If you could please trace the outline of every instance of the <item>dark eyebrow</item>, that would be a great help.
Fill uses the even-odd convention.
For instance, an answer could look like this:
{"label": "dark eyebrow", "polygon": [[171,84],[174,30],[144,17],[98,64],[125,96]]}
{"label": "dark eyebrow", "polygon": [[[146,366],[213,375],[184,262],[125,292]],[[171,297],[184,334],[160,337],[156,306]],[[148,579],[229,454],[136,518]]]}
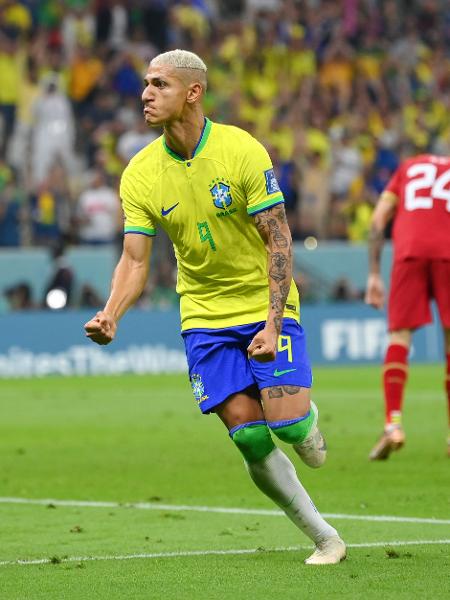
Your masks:
{"label": "dark eyebrow", "polygon": [[[151,83],[156,84],[161,82],[163,83],[167,83],[167,82],[166,78],[159,76],[154,76],[156,77],[152,77],[150,80]],[[146,86],[150,85],[149,81],[147,77],[145,77],[144,80],[144,82]]]}

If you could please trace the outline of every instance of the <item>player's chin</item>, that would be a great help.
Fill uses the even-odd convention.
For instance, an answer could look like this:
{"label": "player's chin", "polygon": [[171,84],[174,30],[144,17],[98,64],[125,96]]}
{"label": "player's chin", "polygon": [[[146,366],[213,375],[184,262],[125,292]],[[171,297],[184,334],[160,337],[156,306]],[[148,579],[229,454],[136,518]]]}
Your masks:
{"label": "player's chin", "polygon": [[164,121],[164,119],[157,115],[146,112],[144,115],[146,123],[149,127],[158,127],[163,125]]}

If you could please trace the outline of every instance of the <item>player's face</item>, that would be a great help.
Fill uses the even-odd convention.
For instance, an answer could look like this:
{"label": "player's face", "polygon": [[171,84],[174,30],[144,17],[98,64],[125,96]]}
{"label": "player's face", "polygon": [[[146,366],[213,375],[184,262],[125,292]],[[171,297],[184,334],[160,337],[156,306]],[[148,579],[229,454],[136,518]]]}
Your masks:
{"label": "player's face", "polygon": [[148,125],[153,126],[157,126],[177,120],[181,117],[187,99],[188,87],[178,74],[174,67],[167,65],[154,66],[150,65],[145,78],[145,86],[142,96],[144,117]]}

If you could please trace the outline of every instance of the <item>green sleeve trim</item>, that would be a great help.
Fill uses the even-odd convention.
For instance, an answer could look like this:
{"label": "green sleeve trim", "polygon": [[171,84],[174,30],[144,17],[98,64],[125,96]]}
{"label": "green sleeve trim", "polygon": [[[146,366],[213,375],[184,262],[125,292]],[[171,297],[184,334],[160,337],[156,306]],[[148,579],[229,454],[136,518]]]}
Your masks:
{"label": "green sleeve trim", "polygon": [[254,206],[247,208],[247,214],[252,215],[271,207],[277,204],[284,203],[284,198],[282,194],[280,194],[270,199],[260,203]]}
{"label": "green sleeve trim", "polygon": [[143,234],[149,236],[155,236],[156,234],[156,230],[151,228],[144,227],[138,226],[125,226],[124,228],[124,232],[125,234],[130,233],[134,233]]}

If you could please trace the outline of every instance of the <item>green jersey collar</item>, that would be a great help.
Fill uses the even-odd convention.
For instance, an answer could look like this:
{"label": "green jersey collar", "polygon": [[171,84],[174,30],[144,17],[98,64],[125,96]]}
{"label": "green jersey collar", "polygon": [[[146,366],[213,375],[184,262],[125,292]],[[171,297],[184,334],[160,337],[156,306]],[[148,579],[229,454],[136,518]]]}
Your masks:
{"label": "green jersey collar", "polygon": [[[203,149],[207,141],[212,127],[212,123],[209,119],[205,117],[204,121],[204,125],[198,142],[194,150],[192,158],[195,158]],[[163,145],[168,154],[177,161],[184,162],[191,159],[186,159],[171,149],[167,144],[165,137],[163,135]]]}

